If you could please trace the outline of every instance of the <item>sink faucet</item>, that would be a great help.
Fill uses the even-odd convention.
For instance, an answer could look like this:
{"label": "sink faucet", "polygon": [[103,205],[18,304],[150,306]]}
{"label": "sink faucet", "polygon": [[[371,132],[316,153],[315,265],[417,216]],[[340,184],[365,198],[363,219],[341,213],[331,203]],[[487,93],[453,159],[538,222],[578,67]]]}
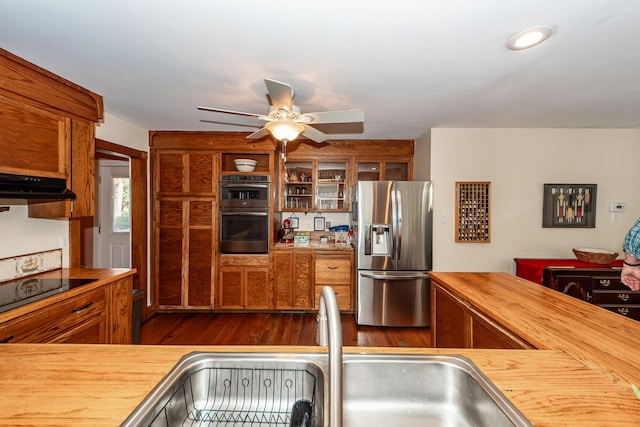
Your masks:
{"label": "sink faucet", "polygon": [[329,394],[328,398],[329,412],[329,421],[328,425],[332,427],[342,427],[342,336],[340,316],[334,290],[329,286],[324,286],[321,291],[316,326],[316,340],[318,345],[324,346],[328,345],[329,355]]}

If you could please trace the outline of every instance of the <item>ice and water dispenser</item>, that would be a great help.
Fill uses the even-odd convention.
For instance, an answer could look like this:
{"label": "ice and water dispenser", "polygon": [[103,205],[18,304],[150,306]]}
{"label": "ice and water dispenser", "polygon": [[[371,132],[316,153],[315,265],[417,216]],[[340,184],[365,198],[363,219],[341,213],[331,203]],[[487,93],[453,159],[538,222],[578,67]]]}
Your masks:
{"label": "ice and water dispenser", "polygon": [[365,255],[378,256],[391,256],[391,224],[367,224],[365,227],[365,246],[364,251]]}

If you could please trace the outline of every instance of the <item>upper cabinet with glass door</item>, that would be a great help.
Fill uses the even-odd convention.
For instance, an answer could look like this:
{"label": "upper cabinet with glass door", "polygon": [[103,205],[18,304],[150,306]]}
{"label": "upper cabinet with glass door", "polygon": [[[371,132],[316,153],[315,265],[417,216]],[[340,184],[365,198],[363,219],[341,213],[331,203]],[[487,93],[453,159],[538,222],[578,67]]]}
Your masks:
{"label": "upper cabinet with glass door", "polygon": [[317,167],[316,202],[316,209],[322,211],[346,211],[348,208],[348,188],[345,184],[347,171],[347,164],[345,160],[342,162],[318,162]]}
{"label": "upper cabinet with glass door", "polygon": [[410,171],[410,160],[404,161],[389,161],[384,160],[380,161],[360,161],[356,162],[357,166],[357,181],[393,180],[402,181],[411,180]]}
{"label": "upper cabinet with glass door", "polygon": [[346,183],[348,170],[347,165],[347,160],[325,162],[313,160],[292,160],[285,162],[285,180],[283,188],[284,193],[282,209],[290,211],[348,211],[348,187]]}
{"label": "upper cabinet with glass door", "polygon": [[284,197],[282,198],[284,203],[283,209],[290,211],[308,211],[314,209],[314,180],[313,173],[315,165],[313,161],[291,161],[285,163],[284,184]]}

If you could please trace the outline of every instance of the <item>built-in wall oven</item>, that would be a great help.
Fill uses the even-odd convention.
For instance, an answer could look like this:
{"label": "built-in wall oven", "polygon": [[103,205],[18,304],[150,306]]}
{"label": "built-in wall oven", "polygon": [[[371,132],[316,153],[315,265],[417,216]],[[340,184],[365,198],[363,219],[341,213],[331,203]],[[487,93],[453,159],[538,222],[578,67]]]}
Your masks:
{"label": "built-in wall oven", "polygon": [[246,253],[268,253],[269,248],[270,224],[269,210],[270,202],[270,184],[268,175],[241,175],[234,174],[220,176],[219,221],[219,249],[221,253],[233,254]]}

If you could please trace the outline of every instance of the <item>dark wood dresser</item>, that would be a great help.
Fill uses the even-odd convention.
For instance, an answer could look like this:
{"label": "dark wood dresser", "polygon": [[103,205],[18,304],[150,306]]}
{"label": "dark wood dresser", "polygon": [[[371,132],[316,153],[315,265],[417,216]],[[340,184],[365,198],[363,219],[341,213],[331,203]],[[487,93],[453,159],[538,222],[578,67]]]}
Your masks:
{"label": "dark wood dresser", "polygon": [[546,266],[543,272],[543,285],[550,288],[574,297],[591,303],[624,316],[640,321],[640,291],[632,291],[620,281],[621,267],[606,267],[586,268],[566,266]]}

